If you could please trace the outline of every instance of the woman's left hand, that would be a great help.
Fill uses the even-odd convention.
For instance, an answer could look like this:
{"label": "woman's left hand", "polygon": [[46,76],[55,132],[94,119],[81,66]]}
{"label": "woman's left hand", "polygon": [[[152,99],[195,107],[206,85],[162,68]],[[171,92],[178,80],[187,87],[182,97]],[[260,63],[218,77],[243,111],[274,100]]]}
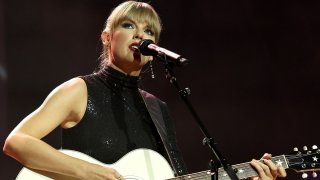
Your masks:
{"label": "woman's left hand", "polygon": [[250,178],[253,180],[274,180],[278,177],[286,177],[286,173],[285,169],[281,166],[276,166],[271,160],[271,154],[265,153],[261,160],[263,161],[263,162],[253,159],[250,163],[257,171],[259,176],[258,177]]}

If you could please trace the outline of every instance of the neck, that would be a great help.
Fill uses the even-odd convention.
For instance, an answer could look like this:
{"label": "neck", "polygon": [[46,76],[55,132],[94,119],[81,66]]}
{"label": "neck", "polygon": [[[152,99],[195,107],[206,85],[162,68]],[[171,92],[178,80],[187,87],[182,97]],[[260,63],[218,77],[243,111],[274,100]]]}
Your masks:
{"label": "neck", "polygon": [[109,62],[108,65],[117,70],[120,72],[121,72],[127,75],[134,76],[139,76],[140,74],[141,69],[134,69],[130,68],[120,67],[111,62]]}

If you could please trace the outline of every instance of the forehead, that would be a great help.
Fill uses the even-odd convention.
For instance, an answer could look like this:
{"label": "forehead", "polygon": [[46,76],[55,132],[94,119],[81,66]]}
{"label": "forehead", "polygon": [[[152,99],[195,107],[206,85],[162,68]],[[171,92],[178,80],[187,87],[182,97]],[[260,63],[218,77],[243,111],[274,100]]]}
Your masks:
{"label": "forehead", "polygon": [[156,27],[158,22],[154,19],[149,16],[142,16],[138,14],[126,14],[128,15],[123,15],[123,16],[119,18],[118,23],[120,23],[124,21],[131,21],[136,23],[145,24],[148,26],[150,26],[154,28]]}

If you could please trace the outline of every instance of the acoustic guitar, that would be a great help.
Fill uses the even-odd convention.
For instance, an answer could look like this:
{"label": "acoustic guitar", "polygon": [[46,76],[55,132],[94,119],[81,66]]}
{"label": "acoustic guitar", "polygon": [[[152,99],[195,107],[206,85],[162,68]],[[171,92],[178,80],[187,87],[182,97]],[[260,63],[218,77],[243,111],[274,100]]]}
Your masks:
{"label": "acoustic guitar", "polygon": [[[107,165],[117,170],[121,174],[125,177],[126,180],[193,180],[211,180],[212,173],[208,170],[185,175],[177,177],[175,177],[170,165],[163,156],[153,150],[145,149],[137,149],[130,152],[113,164]],[[314,145],[310,151],[305,148],[302,152],[296,150],[295,154],[287,155],[283,155],[272,157],[272,161],[278,166],[282,166],[286,169],[290,168],[298,172],[304,172],[302,176],[304,179],[309,175],[305,172],[311,172],[312,177],[317,177],[316,171],[320,169],[319,156],[320,158],[320,150]],[[23,168],[18,175],[16,179],[19,180],[40,180],[57,179],[61,180],[68,179],[76,179],[74,178],[48,172],[33,170],[27,168]],[[233,165],[232,166],[233,170],[234,168],[239,179],[245,179],[251,177],[257,176],[257,172],[252,167],[249,162]],[[87,155],[80,152],[69,150],[59,150],[62,152],[71,156],[93,163],[104,165],[105,164]],[[230,180],[230,178],[224,170],[223,168],[219,168],[218,175],[218,180]]]}

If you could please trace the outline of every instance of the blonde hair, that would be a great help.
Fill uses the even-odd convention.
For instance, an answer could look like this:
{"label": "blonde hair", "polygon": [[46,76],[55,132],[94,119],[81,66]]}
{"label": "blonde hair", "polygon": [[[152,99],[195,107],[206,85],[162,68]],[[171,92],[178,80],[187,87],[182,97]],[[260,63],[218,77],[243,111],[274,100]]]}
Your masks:
{"label": "blonde hair", "polygon": [[[161,26],[161,20],[159,16],[152,6],[148,4],[143,2],[131,1],[126,1],[117,6],[111,13],[107,20],[105,24],[105,27],[103,31],[107,33],[108,34],[110,38],[108,39],[112,38],[114,30],[119,24],[125,20],[132,19],[136,20],[140,22],[146,22],[151,28],[154,32],[155,38],[155,43],[158,43],[159,40],[162,27]],[[101,66],[105,66],[107,62],[109,57],[108,52],[109,47],[104,45],[103,46],[102,52],[100,56],[101,62]]]}

